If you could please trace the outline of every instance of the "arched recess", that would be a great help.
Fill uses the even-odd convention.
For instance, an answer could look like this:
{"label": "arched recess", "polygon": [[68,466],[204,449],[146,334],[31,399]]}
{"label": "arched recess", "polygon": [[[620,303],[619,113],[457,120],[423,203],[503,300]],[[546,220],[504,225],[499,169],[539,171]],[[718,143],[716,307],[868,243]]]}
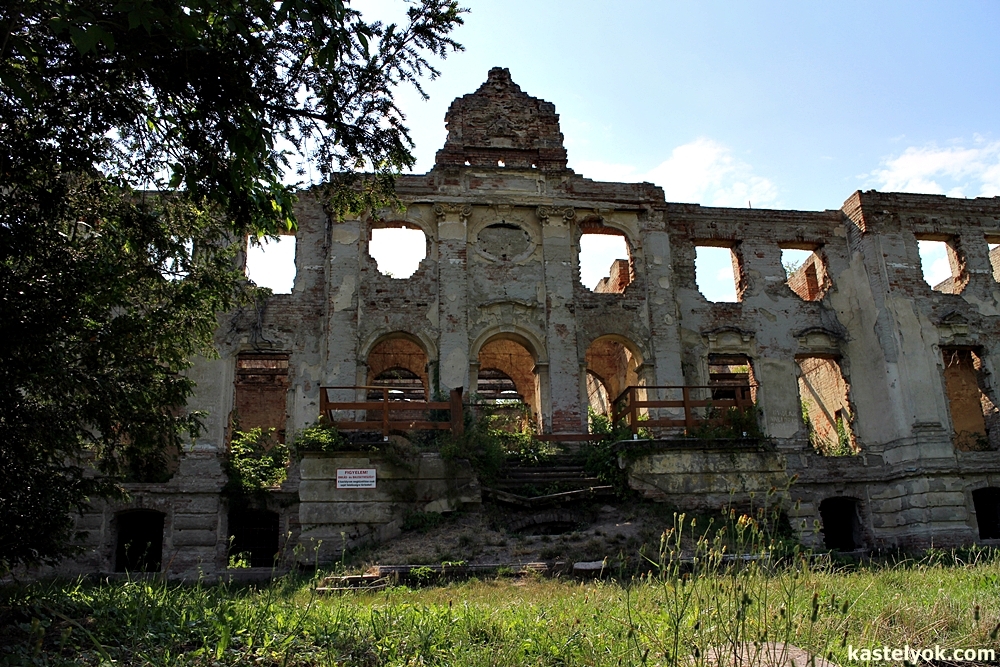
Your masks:
{"label": "arched recess", "polygon": [[474,386],[501,390],[506,378],[510,380],[516,393],[530,409],[537,422],[543,413],[542,388],[542,381],[537,349],[527,337],[513,332],[499,332],[474,344],[473,351],[476,361],[471,364],[476,374]]}
{"label": "arched recess", "polygon": [[628,387],[645,384],[638,371],[643,364],[643,356],[638,346],[627,338],[616,334],[608,334],[594,339],[587,348],[585,360],[586,364],[588,391],[589,399],[591,382],[588,378],[592,375],[602,382],[607,393],[609,405]]}
{"label": "arched recess", "polygon": [[388,386],[397,387],[408,394],[404,397],[412,400],[423,400],[430,396],[429,367],[429,357],[421,339],[405,332],[394,332],[380,337],[366,352],[365,363],[367,367],[365,384],[369,386]]}

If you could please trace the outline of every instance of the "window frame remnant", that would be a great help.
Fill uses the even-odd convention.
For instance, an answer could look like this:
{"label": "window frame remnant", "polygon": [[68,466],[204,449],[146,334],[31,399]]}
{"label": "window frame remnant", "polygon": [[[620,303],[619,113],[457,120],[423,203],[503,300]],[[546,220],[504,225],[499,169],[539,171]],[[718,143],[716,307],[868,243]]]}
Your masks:
{"label": "window frame remnant", "polygon": [[[271,429],[275,429],[275,438],[280,444],[285,442],[287,422],[287,395],[290,385],[290,354],[283,352],[247,352],[237,354],[234,388],[233,428],[244,432],[260,427],[265,434]],[[248,393],[257,394],[261,409],[251,409],[252,399]],[[271,420],[271,412],[281,417]]]}
{"label": "window frame remnant", "polygon": [[804,301],[811,302],[822,300],[832,284],[827,267],[826,260],[822,253],[822,246],[818,244],[783,243],[778,245],[782,252],[786,250],[796,250],[807,251],[811,253],[803,262],[790,273],[782,257],[782,265],[786,275],[786,284],[796,295]]}
{"label": "window frame remnant", "polygon": [[[798,370],[797,384],[802,414],[802,419],[810,444],[815,452],[824,456],[852,456],[860,453],[861,447],[852,426],[856,416],[850,399],[850,384],[840,364],[840,355],[830,354],[808,353],[794,356]],[[832,375],[838,396],[832,396],[817,386],[826,383],[822,377],[817,380],[810,381],[808,376],[822,374]],[[808,362],[819,362],[810,368],[806,366]]]}
{"label": "window frame remnant", "polygon": [[985,373],[984,363],[981,349],[974,346],[941,346],[943,367],[942,374],[949,415],[951,421],[953,446],[960,451],[987,451],[995,448],[994,442],[1000,435],[1000,410],[992,399]]}

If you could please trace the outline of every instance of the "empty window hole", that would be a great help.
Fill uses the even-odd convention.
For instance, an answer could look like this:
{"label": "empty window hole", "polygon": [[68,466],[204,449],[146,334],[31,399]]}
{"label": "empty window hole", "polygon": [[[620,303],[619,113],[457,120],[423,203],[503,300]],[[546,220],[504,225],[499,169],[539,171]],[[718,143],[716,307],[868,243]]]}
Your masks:
{"label": "empty window hole", "polygon": [[699,291],[709,302],[737,302],[737,274],[738,268],[736,258],[731,249],[725,247],[697,246],[695,259],[696,281]]}
{"label": "empty window hole", "polygon": [[258,286],[269,288],[276,294],[287,294],[292,292],[296,271],[295,262],[296,240],[294,235],[283,235],[276,238],[265,238],[259,241],[251,238],[248,242],[246,264],[246,277]]}
{"label": "empty window hole", "polygon": [[274,567],[279,548],[279,517],[277,513],[264,510],[243,509],[230,511],[228,516],[229,534],[229,567]]}
{"label": "empty window hole", "polygon": [[625,237],[618,234],[596,233],[584,233],[581,237],[579,258],[581,283],[591,291],[607,293],[622,293],[631,281],[631,268],[629,247]]}
{"label": "empty window hole", "polygon": [[782,265],[785,271],[788,285],[801,299],[808,301],[819,300],[822,296],[823,268],[819,256],[811,250],[783,248],[781,252]]}
{"label": "empty window hole", "polygon": [[992,269],[993,276],[995,281],[1000,282],[1000,243],[991,243],[989,245],[989,258]]}
{"label": "empty window hole", "polygon": [[422,230],[398,227],[372,230],[368,253],[376,261],[378,270],[382,274],[394,279],[405,279],[411,277],[418,269],[421,261],[426,258],[426,238]]}
{"label": "empty window hole", "polygon": [[935,291],[947,293],[954,293],[955,285],[954,252],[947,242],[938,240],[918,240],[918,248],[923,276],[926,283]]}

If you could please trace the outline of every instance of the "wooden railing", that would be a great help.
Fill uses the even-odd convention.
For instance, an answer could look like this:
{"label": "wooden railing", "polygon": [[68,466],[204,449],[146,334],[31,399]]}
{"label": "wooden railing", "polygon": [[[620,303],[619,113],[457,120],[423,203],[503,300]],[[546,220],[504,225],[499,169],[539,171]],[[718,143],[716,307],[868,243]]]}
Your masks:
{"label": "wooden railing", "polygon": [[[709,420],[707,414],[709,407],[724,410],[733,407],[743,410],[753,407],[752,388],[748,385],[737,385],[713,386],[704,385],[700,386],[629,386],[614,400],[612,408],[612,421],[615,428],[624,425],[628,427],[635,438],[640,428],[694,427]],[[649,410],[673,409],[680,414],[679,408],[683,409],[682,416],[670,417],[654,416]],[[712,398],[721,393],[732,393],[735,398]],[[668,399],[652,398],[672,394],[680,398]]]}
{"label": "wooden railing", "polygon": [[[320,388],[320,414],[340,430],[377,431],[387,439],[391,431],[436,430],[448,430],[460,436],[464,430],[462,388],[452,390],[448,401],[411,401],[391,398],[391,392],[402,389],[389,386],[327,386]],[[382,400],[346,401],[330,401],[328,392],[337,390],[357,393],[362,390],[370,394],[381,392]],[[448,411],[448,421],[435,421],[427,419],[411,419],[414,413],[424,413],[431,411]],[[365,411],[364,419],[338,419],[336,413],[345,411]],[[376,412],[381,416],[376,420],[369,419],[370,412]]]}

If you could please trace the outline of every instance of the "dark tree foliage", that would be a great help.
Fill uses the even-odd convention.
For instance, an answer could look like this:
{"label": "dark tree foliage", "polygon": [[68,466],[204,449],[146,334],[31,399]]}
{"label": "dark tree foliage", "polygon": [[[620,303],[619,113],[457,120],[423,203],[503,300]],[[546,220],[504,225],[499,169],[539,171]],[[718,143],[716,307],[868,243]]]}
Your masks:
{"label": "dark tree foliage", "polygon": [[183,406],[194,385],[183,373],[192,355],[213,353],[212,338],[219,314],[260,296],[235,267],[242,240],[294,229],[294,189],[283,182],[289,153],[313,161],[325,182],[317,188],[334,216],[392,202],[392,176],[413,163],[412,144],[393,96],[395,86],[438,75],[427,59],[461,47],[449,37],[463,11],[451,0],[423,0],[406,5],[407,18],[398,25],[370,22],[341,0],[190,0],[9,0],[0,4],[0,455],[0,572],[15,565],[51,562],[71,552],[72,513],[93,498],[115,495],[123,479],[154,479],[163,472],[166,454],[201,425]]}

